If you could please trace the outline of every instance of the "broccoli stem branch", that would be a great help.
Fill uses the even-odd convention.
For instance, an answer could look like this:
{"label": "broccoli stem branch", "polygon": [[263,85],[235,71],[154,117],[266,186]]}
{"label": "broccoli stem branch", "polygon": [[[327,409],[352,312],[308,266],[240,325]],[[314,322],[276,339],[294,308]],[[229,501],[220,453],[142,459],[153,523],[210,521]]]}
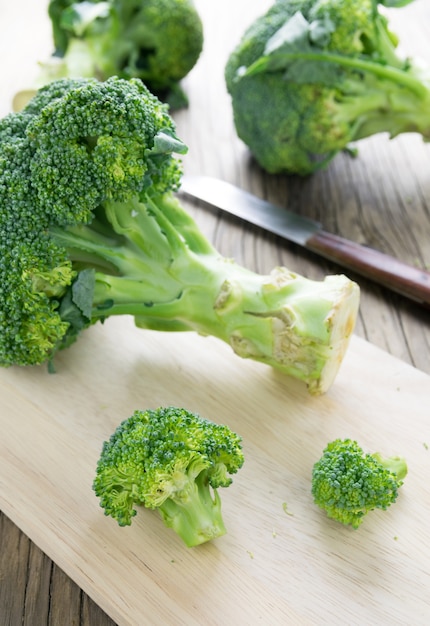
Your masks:
{"label": "broccoli stem branch", "polygon": [[419,98],[428,99],[428,88],[423,84],[421,79],[417,77],[411,72],[407,72],[400,68],[390,66],[371,61],[354,56],[348,56],[327,52],[305,52],[274,53],[271,55],[261,57],[247,68],[241,76],[249,76],[264,72],[270,72],[273,64],[273,71],[279,71],[280,66],[275,60],[275,58],[283,60],[284,69],[288,69],[288,65],[298,60],[317,61],[324,63],[329,63],[368,74],[372,74],[380,79],[388,80],[413,92]]}
{"label": "broccoli stem branch", "polygon": [[253,272],[219,255],[199,231],[191,217],[184,212],[176,198],[172,194],[127,205],[111,202],[105,204],[106,215],[123,240],[112,246],[113,239],[98,234],[92,241],[88,240],[91,225],[52,234],[68,251],[69,256],[79,268],[83,268],[86,254],[91,260],[90,267],[113,266],[113,272],[96,271],[92,318],[96,320],[116,315],[133,315],[138,327],[155,330],[192,331],[216,337],[228,343],[239,356],[263,362],[305,382],[312,393],[321,393],[329,387],[335,376],[353,330],[358,304],[358,287],[344,276],[333,276],[319,282],[310,280],[280,268],[265,276]]}
{"label": "broccoli stem branch", "polygon": [[343,277],[331,277],[319,284],[281,269],[268,276],[257,275],[221,257],[209,256],[197,259],[190,254],[188,264],[182,259],[166,268],[164,274],[149,272],[150,280],[101,275],[96,274],[93,317],[132,314],[138,327],[156,330],[193,330],[203,335],[212,335],[228,343],[239,356],[263,362],[304,381],[312,392],[323,392],[332,381],[351,334],[358,296],[351,282]]}
{"label": "broccoli stem branch", "polygon": [[211,490],[204,470],[196,477],[189,480],[186,489],[164,501],[158,508],[166,526],[173,529],[182,539],[188,547],[196,546],[226,534],[226,530],[221,513],[221,500],[216,489]]}
{"label": "broccoli stem branch", "polygon": [[407,474],[408,470],[406,461],[403,457],[397,456],[388,457],[384,457],[379,453],[374,453],[372,456],[386,469],[396,476],[396,479],[401,483]]}
{"label": "broccoli stem branch", "polygon": [[[338,118],[339,124],[346,121],[352,125],[353,131],[351,140],[356,141],[381,132],[388,132],[392,138],[404,132],[419,132],[425,139],[430,140],[430,123],[429,119],[430,101],[430,86],[427,80],[419,75],[418,71],[406,70],[399,67],[392,67],[356,57],[350,57],[331,53],[298,52],[278,55],[285,58],[285,68],[296,60],[317,61],[323,63],[329,63],[357,71],[357,78],[350,78],[344,82],[338,99],[333,102],[333,119]],[[251,75],[266,71],[270,72],[273,63],[273,71],[279,68],[274,59],[277,54],[259,59],[247,69],[244,75]]]}

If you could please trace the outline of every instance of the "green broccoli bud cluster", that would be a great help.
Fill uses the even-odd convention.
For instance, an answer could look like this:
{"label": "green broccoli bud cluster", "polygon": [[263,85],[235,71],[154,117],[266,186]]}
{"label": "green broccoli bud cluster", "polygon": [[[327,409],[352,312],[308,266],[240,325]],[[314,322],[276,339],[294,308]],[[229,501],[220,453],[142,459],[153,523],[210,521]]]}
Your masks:
{"label": "green broccoli bud cluster", "polygon": [[397,500],[399,489],[407,473],[407,466],[405,460],[401,457],[384,458],[380,453],[365,454],[357,442],[350,439],[337,439],[327,445],[320,459],[315,463],[312,473],[312,493],[315,503],[326,512],[327,516],[345,525],[350,525],[355,529],[359,527],[368,513],[375,509],[385,510]]}
{"label": "green broccoli bud cluster", "polygon": [[138,506],[158,510],[166,526],[172,528],[190,548],[223,535],[226,531],[221,511],[221,501],[218,491],[219,487],[228,487],[232,481],[232,476],[242,467],[244,460],[241,444],[241,438],[226,426],[217,424],[185,409],[174,407],[160,408],[154,410],[138,411],[119,425],[108,441],[104,442],[97,466],[93,489],[106,515],[113,517],[120,526],[130,525]]}

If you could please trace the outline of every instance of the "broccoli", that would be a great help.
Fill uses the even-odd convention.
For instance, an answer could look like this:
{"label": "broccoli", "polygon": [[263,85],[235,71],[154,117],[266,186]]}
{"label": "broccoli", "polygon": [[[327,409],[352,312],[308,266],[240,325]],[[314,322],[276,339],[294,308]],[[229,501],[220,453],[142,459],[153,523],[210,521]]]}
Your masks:
{"label": "broccoli", "polygon": [[350,439],[337,439],[327,445],[321,457],[315,464],[312,471],[312,493],[315,503],[326,512],[327,516],[355,529],[359,527],[363,521],[364,516],[376,508],[385,510],[396,501],[399,489],[407,473],[407,465],[405,460],[400,456],[385,458],[379,453],[365,454],[357,442]]}
{"label": "broccoli", "polygon": [[259,275],[218,254],[176,196],[182,176],[182,162],[173,155],[186,153],[186,146],[176,136],[175,126],[166,106],[137,79],[127,80],[113,77],[103,82],[93,79],[65,79],[52,82],[40,90],[23,111],[9,114],[0,121],[0,366],[51,364],[57,351],[72,344],[84,329],[113,315],[133,315],[137,327],[163,331],[194,331],[226,341],[239,356],[251,358],[275,367],[305,382],[313,394],[325,391],[334,379],[354,328],[359,298],[359,287],[343,275],[327,276],[323,281],[313,281],[278,267],[269,275]]}
{"label": "broccoli", "polygon": [[226,534],[221,511],[221,500],[217,490],[221,487],[228,487],[232,481],[231,474],[235,473],[242,467],[244,460],[241,444],[241,438],[226,426],[216,424],[182,408],[168,407],[142,411],[138,410],[129,418],[123,421],[110,438],[103,445],[93,484],[94,493],[100,498],[100,506],[122,526],[129,525],[136,514],[135,505],[142,505],[151,509],[158,509],[166,526],[172,528],[190,548]]}
{"label": "broccoli", "polygon": [[267,13],[252,23],[228,58],[225,68],[226,85],[231,97],[236,131],[262,168],[271,173],[287,173],[305,176],[325,167],[339,151],[349,149],[350,143],[384,131],[393,137],[406,132],[420,133],[425,141],[430,140],[430,90],[429,73],[407,58],[401,58],[396,49],[399,41],[389,29],[388,18],[380,13],[378,3],[392,7],[408,4],[411,0],[324,0],[277,0]]}
{"label": "broccoli", "polygon": [[[55,54],[41,65],[41,72],[37,83],[39,87],[55,79],[69,77],[73,78],[92,77],[104,80],[112,76],[127,78],[140,78],[150,90],[173,108],[185,107],[189,101],[179,83],[194,66],[201,54],[203,43],[203,24],[192,0],[115,0],[99,1],[50,0],[48,10],[52,25]],[[26,102],[31,91],[24,90],[15,96],[15,109],[19,109],[22,102]]]}

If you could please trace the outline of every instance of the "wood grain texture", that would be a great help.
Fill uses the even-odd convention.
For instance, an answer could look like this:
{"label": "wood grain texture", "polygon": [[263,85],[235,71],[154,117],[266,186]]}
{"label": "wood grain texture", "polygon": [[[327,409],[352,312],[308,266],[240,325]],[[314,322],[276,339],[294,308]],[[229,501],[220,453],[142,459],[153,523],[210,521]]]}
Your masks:
{"label": "wood grain texture", "polygon": [[[2,404],[0,458],[0,501],[2,510],[120,625],[181,624],[249,624],[318,623],[318,615],[336,616],[340,623],[349,623],[353,615],[363,623],[405,623],[410,614],[418,625],[429,615],[430,548],[424,540],[428,523],[427,474],[430,457],[424,443],[429,440],[430,378],[355,337],[335,386],[322,398],[311,398],[303,387],[260,364],[238,360],[229,347],[216,340],[188,334],[172,335],[138,331],[127,318],[90,329],[83,340],[58,359],[56,376],[49,376],[44,369],[6,371],[0,381]],[[171,404],[186,406],[216,421],[227,423],[243,436],[246,462],[230,488],[221,492],[228,535],[194,550],[185,548],[177,535],[164,527],[156,512],[140,510],[131,527],[123,529],[103,515],[90,488],[101,444],[121,420],[139,406],[152,407]],[[409,460],[409,475],[397,504],[387,512],[374,512],[359,531],[352,531],[326,519],[312,503],[310,493],[310,469],[327,441],[339,436],[355,436],[366,449],[381,448],[384,454],[403,453]],[[50,608],[54,623],[68,623],[63,607],[76,612],[80,596],[57,577],[56,584],[62,584],[64,604]],[[283,510],[285,501],[292,516]]]}
{"label": "wood grain texture", "polygon": [[[233,359],[217,344],[207,353],[207,341],[182,337],[162,355],[150,337],[148,353],[144,333],[124,324],[124,341],[131,342],[131,354],[124,354],[114,333],[105,328],[101,347],[91,334],[64,362],[56,384],[42,372],[0,371],[0,537],[0,624],[7,626],[113,626],[114,622],[97,605],[102,603],[118,623],[133,626],[183,624],[256,623],[287,624],[428,624],[429,616],[428,490],[421,477],[428,476],[429,454],[423,444],[429,442],[429,378],[404,363],[430,374],[430,319],[427,311],[361,279],[362,303],[356,334],[401,360],[393,359],[356,340],[337,385],[315,410],[314,400],[301,398],[298,414],[291,416],[302,393],[279,377]],[[390,141],[383,135],[361,142],[356,160],[340,154],[327,169],[308,179],[264,174],[235,135],[229,101],[223,81],[223,63],[245,28],[270,2],[195,0],[205,24],[205,51],[184,85],[190,98],[190,108],[175,114],[179,134],[191,149],[183,161],[187,172],[219,176],[265,198],[322,222],[327,230],[381,250],[419,267],[430,267],[430,148],[416,136],[406,135]],[[225,416],[245,435],[247,462],[231,489],[222,494],[229,535],[197,553],[185,551],[152,514],[142,511],[130,533],[105,520],[89,498],[88,483],[99,442],[137,402],[174,401],[183,398],[214,420]],[[363,445],[407,454],[411,470],[397,506],[385,514],[379,513],[355,534],[332,525],[309,505],[309,469],[319,449],[332,435],[360,436]],[[249,226],[188,203],[188,208],[220,251],[256,271],[266,272],[279,263],[315,279],[340,270],[336,265]],[[45,11],[46,1],[17,0],[0,4],[0,44],[2,85],[0,115],[8,113],[12,94],[37,75],[37,61],[51,53],[50,28]],[[389,15],[394,30],[403,37],[407,51],[430,60],[430,8],[427,0],[419,0]],[[118,590],[105,594],[114,576],[127,579],[138,569],[131,599]],[[19,444],[23,423],[28,424],[25,440],[49,444],[50,454]],[[133,551],[125,564],[116,562],[117,539]],[[143,601],[142,612],[129,617],[134,596]],[[268,392],[272,409],[266,421],[261,418]],[[215,593],[226,581],[231,584],[226,599]],[[172,376],[180,383],[180,393],[167,385]],[[97,559],[87,556],[95,546],[104,556]],[[177,356],[185,340],[186,363]],[[243,399],[247,410],[245,420],[237,405]],[[284,403],[284,385],[294,398]],[[281,506],[286,501],[293,515],[286,515]],[[70,496],[66,503],[57,478]],[[248,482],[255,480],[257,499]],[[206,378],[204,366],[217,376]],[[58,555],[59,538],[67,537]],[[75,453],[77,435],[83,447]],[[40,515],[53,515],[42,525]],[[22,454],[28,455],[30,463],[19,461]],[[100,390],[93,378],[104,379]],[[207,621],[199,618],[210,611]]]}

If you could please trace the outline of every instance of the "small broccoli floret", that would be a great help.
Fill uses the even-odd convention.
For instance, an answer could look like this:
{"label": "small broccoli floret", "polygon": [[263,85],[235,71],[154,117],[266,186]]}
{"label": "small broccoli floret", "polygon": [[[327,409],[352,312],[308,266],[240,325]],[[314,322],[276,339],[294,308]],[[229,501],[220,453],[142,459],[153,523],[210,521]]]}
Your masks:
{"label": "small broccoli floret", "polygon": [[238,355],[266,363],[304,381],[313,393],[325,391],[334,379],[352,333],[358,309],[359,287],[343,275],[327,277],[324,281],[312,281],[279,267],[267,276],[258,275],[219,255],[174,195],[181,183],[182,168],[174,153],[185,153],[186,147],[176,136],[174,123],[163,104],[137,79],[126,80],[113,77],[104,82],[93,79],[63,79],[44,86],[22,112],[9,114],[0,123],[0,365],[31,365],[51,361],[58,350],[70,345],[86,327],[115,315],[132,315],[138,327],[166,331],[193,331],[218,338],[228,343]]}
{"label": "small broccoli floret", "polygon": [[[387,132],[391,137],[407,132],[421,133],[425,141],[430,139],[430,73],[418,68],[410,59],[401,58],[397,51],[397,39],[389,30],[387,18],[379,12],[377,0],[277,0],[267,13],[252,24],[228,59],[225,70],[226,84],[232,100],[235,125],[238,135],[250,149],[259,164],[270,173],[286,172],[307,175],[324,166],[351,143],[377,133]],[[392,7],[405,5],[412,0],[395,1],[378,2]]]}
{"label": "small broccoli floret", "polygon": [[100,506],[122,526],[129,525],[136,514],[135,504],[159,511],[165,524],[176,532],[189,547],[198,545],[223,535],[226,531],[221,512],[221,501],[218,491],[219,487],[228,487],[232,481],[231,475],[235,473],[242,467],[244,460],[241,444],[241,438],[226,426],[216,424],[182,408],[170,407],[136,412],[129,418],[121,423],[109,440],[104,443],[97,467],[93,488],[100,501]]}
{"label": "small broccoli floret", "polygon": [[[187,99],[179,83],[196,64],[203,48],[203,24],[192,0],[82,0],[50,0],[48,11],[52,24],[55,54],[41,65],[42,69],[36,87],[61,78],[77,78],[84,77],[105,80],[112,76],[141,79],[150,90],[173,108],[186,107]],[[15,97],[15,110],[20,109],[32,91],[24,90]]]}
{"label": "small broccoli floret", "polygon": [[312,493],[315,503],[326,512],[327,516],[344,524],[349,525],[356,529],[360,526],[365,515],[376,508],[385,510],[396,501],[399,489],[407,473],[407,465],[405,460],[400,456],[385,458],[379,453],[371,454],[365,454],[357,442],[350,439],[341,440],[337,439],[327,445],[321,458],[314,465],[312,475]]}

